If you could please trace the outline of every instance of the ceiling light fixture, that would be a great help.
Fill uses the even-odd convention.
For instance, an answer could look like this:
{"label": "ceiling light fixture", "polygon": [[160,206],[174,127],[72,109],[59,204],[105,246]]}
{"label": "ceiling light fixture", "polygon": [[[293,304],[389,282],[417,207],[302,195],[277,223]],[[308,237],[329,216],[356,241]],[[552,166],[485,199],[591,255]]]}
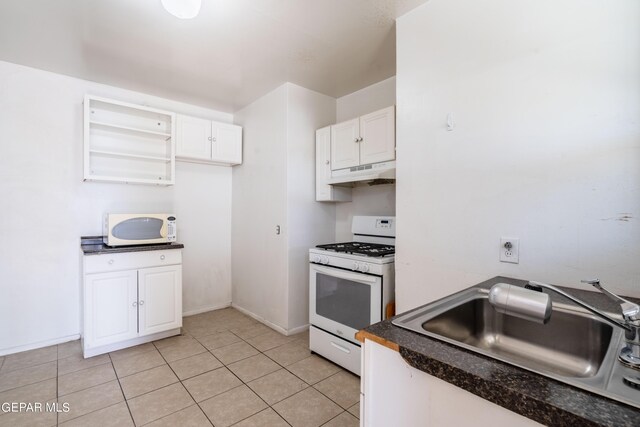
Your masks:
{"label": "ceiling light fixture", "polygon": [[199,14],[201,7],[201,0],[161,0],[162,5],[168,12],[177,17],[181,19],[190,19],[194,18]]}

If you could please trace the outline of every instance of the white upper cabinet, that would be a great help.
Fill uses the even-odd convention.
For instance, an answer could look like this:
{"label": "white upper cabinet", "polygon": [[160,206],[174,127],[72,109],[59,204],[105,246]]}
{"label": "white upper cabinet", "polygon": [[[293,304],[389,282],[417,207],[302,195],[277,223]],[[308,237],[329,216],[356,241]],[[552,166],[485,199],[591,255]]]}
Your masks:
{"label": "white upper cabinet", "polygon": [[316,131],[316,201],[352,201],[351,188],[338,187],[329,185],[328,181],[331,177],[331,127],[325,127]]}
{"label": "white upper cabinet", "polygon": [[361,165],[395,160],[395,108],[393,106],[344,122],[331,126],[331,169],[335,170],[348,168]]}
{"label": "white upper cabinet", "polygon": [[84,101],[84,180],[165,185],[175,184],[175,147],[174,143],[175,127],[175,113],[143,106],[126,103],[109,99],[86,95]]}
{"label": "white upper cabinet", "polygon": [[211,121],[203,119],[180,115],[177,115],[177,143],[176,152],[177,156],[202,159],[211,159],[212,145],[211,140],[212,132]]}
{"label": "white upper cabinet", "polygon": [[234,125],[213,122],[212,127],[212,160],[218,162],[236,165],[242,163],[242,127]]}
{"label": "white upper cabinet", "polygon": [[378,163],[393,160],[395,159],[395,120],[394,107],[389,107],[360,117],[360,164],[365,164]]}
{"label": "white upper cabinet", "polygon": [[194,162],[230,165],[237,165],[242,163],[242,128],[235,125],[215,122],[208,120],[181,115],[177,115],[177,133],[176,156],[178,160]]}
{"label": "white upper cabinet", "polygon": [[342,169],[360,165],[360,149],[359,145],[360,127],[359,118],[354,119],[331,126],[331,169]]}

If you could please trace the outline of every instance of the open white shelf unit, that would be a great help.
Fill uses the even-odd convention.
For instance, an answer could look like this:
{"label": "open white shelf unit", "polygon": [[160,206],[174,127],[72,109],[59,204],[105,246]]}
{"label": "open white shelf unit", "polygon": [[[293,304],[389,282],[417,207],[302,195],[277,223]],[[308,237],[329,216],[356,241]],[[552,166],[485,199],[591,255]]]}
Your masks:
{"label": "open white shelf unit", "polygon": [[175,113],[147,107],[94,96],[86,95],[84,101],[84,180],[163,185],[172,185],[175,181]]}

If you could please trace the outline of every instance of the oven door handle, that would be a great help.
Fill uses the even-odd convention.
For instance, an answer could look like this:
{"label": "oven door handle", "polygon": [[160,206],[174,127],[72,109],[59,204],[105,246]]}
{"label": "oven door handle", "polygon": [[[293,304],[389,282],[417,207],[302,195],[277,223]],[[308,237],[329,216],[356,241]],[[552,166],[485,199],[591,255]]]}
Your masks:
{"label": "oven door handle", "polygon": [[313,264],[312,270],[331,276],[344,279],[349,280],[355,281],[363,283],[370,283],[372,284],[379,280],[378,277],[368,275],[364,274],[353,273],[335,268],[330,268],[314,265]]}

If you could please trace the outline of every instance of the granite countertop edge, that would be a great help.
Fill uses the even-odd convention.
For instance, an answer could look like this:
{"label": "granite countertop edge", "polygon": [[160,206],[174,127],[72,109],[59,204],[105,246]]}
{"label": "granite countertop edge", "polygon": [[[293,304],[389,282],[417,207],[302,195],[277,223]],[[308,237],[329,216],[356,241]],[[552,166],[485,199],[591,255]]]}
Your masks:
{"label": "granite countertop edge", "polygon": [[184,245],[180,243],[168,243],[158,244],[109,247],[102,242],[102,236],[83,236],[81,239],[81,249],[84,255],[90,256],[94,255],[120,253],[141,252],[148,251],[184,249]]}
{"label": "granite countertop edge", "polygon": [[[588,392],[541,375],[447,343],[436,339],[403,329],[391,323],[397,316],[366,328],[359,333],[360,339],[370,339],[397,351],[410,366],[465,390],[491,402],[542,424],[557,426],[636,426],[640,417],[640,410],[614,400]],[[571,289],[571,293],[591,304],[606,311],[615,312],[616,306],[600,293]],[[524,281],[502,277],[496,277],[476,286],[502,282],[524,284]],[[566,302],[561,296],[558,301]],[[551,296],[555,302],[557,296]]]}

